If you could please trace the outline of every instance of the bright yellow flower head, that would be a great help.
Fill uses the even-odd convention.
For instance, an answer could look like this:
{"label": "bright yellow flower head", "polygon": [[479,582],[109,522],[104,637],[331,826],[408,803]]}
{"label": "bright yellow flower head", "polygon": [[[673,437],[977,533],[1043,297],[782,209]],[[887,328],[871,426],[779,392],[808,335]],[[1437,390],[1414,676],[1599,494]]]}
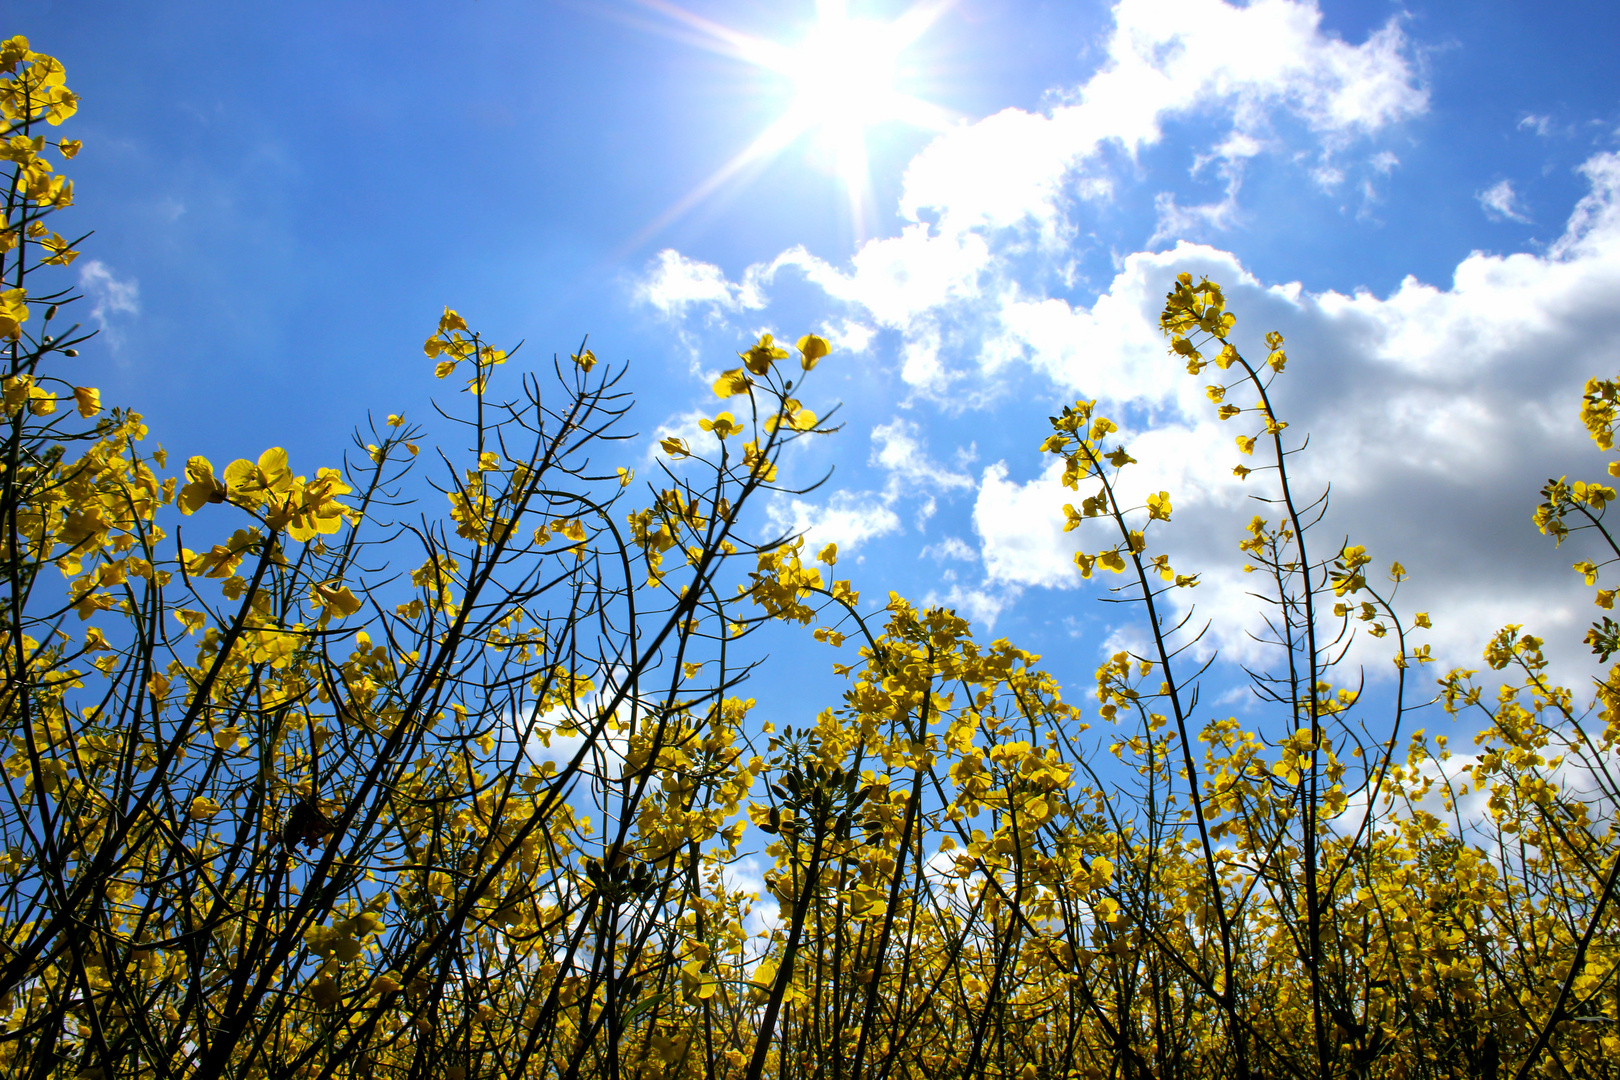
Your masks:
{"label": "bright yellow flower head", "polygon": [[788,355],[787,351],[774,343],[773,334],[764,334],[755,345],[745,352],[738,354],[748,370],[755,375],[763,376],[768,373],[773,362],[780,359],[785,359]]}

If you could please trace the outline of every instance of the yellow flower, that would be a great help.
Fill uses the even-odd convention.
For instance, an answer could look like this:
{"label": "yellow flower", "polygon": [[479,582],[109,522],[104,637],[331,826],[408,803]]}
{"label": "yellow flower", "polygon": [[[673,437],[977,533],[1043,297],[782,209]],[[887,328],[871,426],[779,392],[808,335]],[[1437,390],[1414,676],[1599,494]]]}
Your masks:
{"label": "yellow flower", "polygon": [[42,247],[52,253],[41,260],[42,264],[68,266],[78,257],[79,252],[70,248],[68,242],[58,234],[52,234],[39,241]]}
{"label": "yellow flower", "polygon": [[752,381],[744,372],[742,367],[723,373],[712,386],[717,397],[724,399],[743,393],[752,385]]}
{"label": "yellow flower", "polygon": [[362,602],[348,587],[334,581],[323,584],[316,584],[311,587],[311,599],[322,611],[321,619],[324,623],[334,613],[338,618],[345,618],[360,610]]}
{"label": "yellow flower", "polygon": [[15,72],[18,64],[24,62],[32,55],[28,40],[25,36],[17,35],[0,44],[0,71],[7,73]]}
{"label": "yellow flower", "polygon": [[774,360],[785,359],[788,355],[787,351],[774,343],[773,334],[764,334],[755,345],[745,352],[738,354],[749,371],[756,375],[762,376],[768,373]]}
{"label": "yellow flower", "polygon": [[699,421],[699,425],[702,430],[714,432],[720,439],[724,439],[742,430],[742,425],[738,423],[730,412],[721,412],[713,420],[703,419]]}
{"label": "yellow flower", "polygon": [[820,359],[830,353],[829,343],[823,338],[813,334],[802,336],[798,341],[797,346],[801,354],[801,365],[804,371],[811,371]]}
{"label": "yellow flower", "polygon": [[188,482],[179,492],[179,503],[182,514],[190,515],[208,503],[224,503],[228,495],[228,486],[214,477],[212,464],[200,455],[189,458],[185,469]]}
{"label": "yellow flower", "polygon": [[0,338],[8,338],[14,341],[20,338],[21,324],[27,321],[30,315],[26,289],[15,288],[0,292]]}

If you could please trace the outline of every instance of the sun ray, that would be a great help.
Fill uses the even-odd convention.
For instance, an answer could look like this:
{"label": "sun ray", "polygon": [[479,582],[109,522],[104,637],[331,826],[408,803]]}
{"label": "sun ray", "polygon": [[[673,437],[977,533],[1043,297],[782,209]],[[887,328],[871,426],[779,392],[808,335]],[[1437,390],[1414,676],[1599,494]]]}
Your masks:
{"label": "sun ray", "polygon": [[682,40],[686,40],[712,51],[767,68],[775,68],[787,62],[791,53],[788,49],[776,43],[741,32],[704,18],[665,0],[629,0],[636,5],[659,13],[683,25],[696,33],[682,36]]}
{"label": "sun ray", "polygon": [[905,11],[891,23],[896,39],[901,47],[909,46],[924,34],[943,15],[956,4],[957,0],[920,0]]}
{"label": "sun ray", "polygon": [[804,132],[797,118],[791,114],[785,114],[770,125],[750,144],[669,207],[626,244],[626,250],[636,249],[667,227],[751,165],[765,162],[793,143]]}

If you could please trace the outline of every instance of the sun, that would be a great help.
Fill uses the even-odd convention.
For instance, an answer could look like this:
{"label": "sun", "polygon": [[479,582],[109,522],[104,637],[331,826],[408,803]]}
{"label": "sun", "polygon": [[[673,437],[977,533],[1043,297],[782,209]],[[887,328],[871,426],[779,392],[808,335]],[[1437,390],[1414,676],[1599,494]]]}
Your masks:
{"label": "sun", "polygon": [[830,164],[850,200],[851,214],[857,228],[864,218],[870,181],[866,150],[869,129],[904,116],[906,97],[897,87],[900,54],[909,43],[896,25],[849,18],[842,5],[823,4],[816,24],[792,53],[790,69],[795,95],[782,123],[816,140],[815,152],[830,156]]}
{"label": "sun", "polygon": [[896,88],[899,55],[906,44],[890,25],[848,19],[841,10],[821,19],[792,54],[791,73],[796,87],[791,111],[805,128],[817,127],[830,132],[861,131],[891,118],[902,96]]}
{"label": "sun", "polygon": [[736,176],[809,139],[811,155],[823,158],[846,193],[856,242],[864,237],[871,187],[867,148],[873,129],[892,123],[940,131],[956,121],[954,113],[907,91],[906,52],[955,0],[921,0],[889,22],[851,16],[846,0],[818,0],[816,20],[797,43],[785,44],[757,38],[702,18],[664,0],[634,0],[684,25],[683,39],[774,72],[789,81],[792,89],[786,110],[731,159],[669,209],[636,238],[640,244]]}

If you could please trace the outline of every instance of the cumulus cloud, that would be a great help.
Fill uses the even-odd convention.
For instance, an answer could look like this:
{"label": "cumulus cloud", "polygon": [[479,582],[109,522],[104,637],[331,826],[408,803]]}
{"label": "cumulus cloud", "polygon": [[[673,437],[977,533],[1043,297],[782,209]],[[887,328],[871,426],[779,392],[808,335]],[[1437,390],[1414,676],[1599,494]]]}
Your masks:
{"label": "cumulus cloud", "polygon": [[1476,195],[1487,216],[1494,220],[1509,220],[1522,223],[1530,221],[1520,208],[1519,197],[1510,181],[1504,179]]}
{"label": "cumulus cloud", "polygon": [[[1577,537],[1557,553],[1528,520],[1546,478],[1604,472],[1574,416],[1585,377],[1620,369],[1620,343],[1609,330],[1620,307],[1620,154],[1597,154],[1581,168],[1589,186],[1558,239],[1540,253],[1469,254],[1444,283],[1408,278],[1387,293],[1311,291],[1296,283],[1260,280],[1232,251],[1189,242],[1117,256],[1113,277],[1087,302],[1046,289],[1074,231],[1075,200],[1102,196],[1107,146],[1133,153],[1157,140],[1168,119],[1198,115],[1214,133],[1200,160],[1227,165],[1286,150],[1332,185],[1356,166],[1385,174],[1397,164],[1386,148],[1371,147],[1361,167],[1348,158],[1355,141],[1425,109],[1427,97],[1397,21],[1356,46],[1323,33],[1314,4],[1266,0],[1239,7],[1213,0],[1152,4],[1124,0],[1099,72],[1044,114],[1009,110],[941,136],[910,164],[900,207],[909,222],[837,266],[797,247],[744,274],[741,284],[707,284],[714,297],[765,294],[776,274],[795,272],[863,326],[897,332],[890,358],[914,405],[931,398],[946,416],[997,403],[1038,376],[1041,396],[1085,395],[1118,417],[1141,464],[1126,470],[1122,499],[1168,490],[1176,508],[1172,522],[1155,530],[1178,571],[1202,573],[1203,585],[1174,595],[1215,622],[1208,640],[1241,660],[1258,656],[1254,576],[1242,573],[1236,545],[1251,514],[1276,512],[1253,498],[1275,494],[1264,473],[1238,480],[1233,438],[1253,425],[1216,420],[1202,384],[1166,357],[1156,319],[1167,287],[1180,270],[1220,280],[1239,318],[1238,344],[1262,355],[1265,330],[1284,332],[1292,360],[1275,388],[1278,413],[1311,442],[1291,463],[1296,491],[1311,499],[1333,485],[1313,553],[1327,557],[1345,540],[1366,545],[1381,567],[1398,558],[1411,571],[1397,604],[1434,614],[1433,647],[1443,662],[1474,665],[1485,636],[1507,621],[1575,642],[1593,615],[1589,593],[1567,564],[1592,554]],[[1052,464],[1031,450],[980,469],[969,489],[952,478],[920,497],[972,497],[978,580],[952,579],[943,595],[994,618],[1021,591],[1077,588],[1076,547],[1102,548],[1107,538],[1062,530],[1062,505],[1084,495],[1063,489]],[[840,496],[820,508],[783,505],[782,520],[869,540],[904,532],[888,491],[906,491],[923,425],[911,419],[874,433],[872,466],[886,470],[884,490]],[[1525,212],[1510,184],[1480,202],[1504,216]],[[1367,640],[1383,668],[1393,646]],[[1278,134],[1280,116],[1294,121],[1294,144]],[[1316,140],[1307,153],[1296,144],[1300,127]]]}
{"label": "cumulus cloud", "polygon": [[1008,479],[1009,471],[1006,463],[997,463],[985,469],[974,510],[974,524],[981,541],[981,551],[987,579],[990,583],[1019,586],[1074,587],[1081,579],[1072,559],[1074,547],[1063,534],[1064,516],[1060,507],[1073,499],[1061,484],[1062,463],[1053,461],[1039,478],[1021,484]]}
{"label": "cumulus cloud", "polygon": [[823,336],[827,337],[834,350],[841,353],[858,354],[865,353],[870,346],[875,334],[873,328],[852,320],[844,319],[835,327],[826,327]]}
{"label": "cumulus cloud", "polygon": [[[1100,70],[1046,112],[1008,109],[935,138],[906,168],[899,208],[904,224],[897,235],[867,241],[842,268],[797,247],[749,268],[735,284],[714,268],[666,251],[650,273],[642,296],[668,314],[699,303],[708,311],[738,310],[757,303],[778,274],[789,270],[857,313],[866,325],[900,332],[901,379],[915,392],[970,409],[998,391],[986,381],[1033,348],[1019,321],[1044,299],[1028,272],[1030,258],[1047,261],[1033,276],[1062,275],[1076,204],[1109,198],[1115,187],[1108,163],[1122,154],[1130,160],[1162,139],[1166,121],[1197,116],[1213,134],[1193,168],[1215,167],[1226,180],[1226,196],[1215,203],[1184,206],[1163,195],[1153,243],[1229,228],[1240,214],[1237,198],[1245,162],[1266,151],[1314,158],[1317,178],[1330,186],[1345,175],[1342,156],[1356,141],[1427,109],[1427,95],[1396,19],[1356,46],[1322,31],[1320,10],[1310,0],[1259,0],[1242,7],[1220,0],[1121,0],[1114,9],[1115,23]],[[1314,143],[1303,151],[1272,131],[1279,115],[1306,129]],[[1394,157],[1384,150],[1371,156],[1367,167],[1388,172]]]}
{"label": "cumulus cloud", "polygon": [[1232,160],[1255,155],[1268,135],[1270,112],[1279,107],[1302,119],[1332,152],[1355,138],[1425,110],[1428,98],[1409,59],[1399,23],[1393,20],[1357,46],[1321,32],[1321,13],[1314,2],[1263,0],[1241,7],[1218,0],[1122,0],[1114,9],[1115,26],[1102,68],[1071,95],[1073,102],[1036,115],[1012,108],[934,141],[909,166],[900,210],[915,219],[930,209],[940,214],[945,232],[981,226],[1009,226],[1031,218],[1051,233],[1057,233],[1064,180],[1110,143],[1132,155],[1161,139],[1163,122],[1171,116],[1197,112],[1225,113],[1229,125],[1213,153]]}
{"label": "cumulus cloud", "polygon": [[[1283,331],[1292,360],[1274,389],[1280,416],[1311,437],[1309,450],[1291,461],[1295,490],[1311,496],[1333,484],[1326,518],[1315,534],[1316,554],[1330,554],[1344,538],[1366,545],[1383,566],[1398,558],[1414,573],[1402,590],[1402,608],[1435,611],[1434,647],[1450,662],[1467,663],[1493,629],[1510,621],[1577,639],[1592,615],[1589,594],[1567,563],[1590,554],[1577,537],[1557,553],[1528,521],[1539,488],[1549,476],[1604,472],[1575,416],[1584,379],[1620,368],[1620,346],[1606,330],[1620,310],[1620,155],[1602,153],[1581,168],[1591,187],[1547,254],[1470,255],[1459,264],[1447,289],[1408,278],[1389,295],[1305,292],[1298,284],[1263,284],[1231,253],[1189,244],[1128,257],[1109,288],[1088,310],[1048,300],[1037,307],[1063,348],[1036,349],[1035,365],[1061,389],[1159,409],[1157,424],[1132,440],[1132,452],[1143,464],[1126,470],[1126,501],[1161,488],[1173,492],[1176,520],[1161,532],[1178,569],[1205,571],[1205,585],[1177,597],[1219,616],[1212,640],[1243,655],[1255,623],[1247,593],[1255,582],[1234,570],[1235,545],[1250,514],[1272,512],[1246,496],[1275,494],[1261,473],[1239,482],[1228,470],[1241,459],[1231,440],[1253,425],[1215,420],[1199,379],[1176,378],[1156,326],[1160,298],[1177,270],[1220,280],[1240,321],[1236,338],[1258,352],[1263,331]],[[1050,465],[1034,477],[1032,460],[1011,463],[1029,479],[1013,480],[1007,464],[985,470],[975,512],[987,577],[1026,586],[1073,587],[1076,578],[1066,559],[1085,539],[1085,529],[1062,535],[1059,507],[1074,496],[1062,490]]]}
{"label": "cumulus cloud", "polygon": [[664,440],[671,437],[681,440],[688,448],[697,453],[707,453],[714,449],[717,439],[712,432],[703,430],[700,425],[702,421],[709,418],[708,414],[700,410],[691,410],[671,417],[658,426],[648,441],[645,452],[645,460],[649,463],[660,462],[666,465],[678,465],[683,458],[671,458],[661,445]]}
{"label": "cumulus cloud", "polygon": [[[1463,753],[1440,757],[1432,756],[1407,765],[1402,795],[1395,800],[1399,814],[1426,813],[1448,825],[1452,834],[1487,847],[1506,839],[1511,847],[1516,839],[1498,832],[1490,806],[1494,786],[1507,782],[1500,774],[1483,783],[1473,773],[1482,760],[1479,754]],[[1561,800],[1584,803],[1597,830],[1614,821],[1620,796],[1615,780],[1620,758],[1614,751],[1596,752],[1574,740],[1548,756],[1554,764],[1536,771],[1559,791]],[[1360,791],[1348,798],[1345,811],[1328,825],[1343,836],[1357,831],[1368,812],[1368,792]],[[1523,851],[1503,851],[1503,855],[1511,863],[1522,857]],[[1387,796],[1393,786],[1386,783],[1382,790]]]}

